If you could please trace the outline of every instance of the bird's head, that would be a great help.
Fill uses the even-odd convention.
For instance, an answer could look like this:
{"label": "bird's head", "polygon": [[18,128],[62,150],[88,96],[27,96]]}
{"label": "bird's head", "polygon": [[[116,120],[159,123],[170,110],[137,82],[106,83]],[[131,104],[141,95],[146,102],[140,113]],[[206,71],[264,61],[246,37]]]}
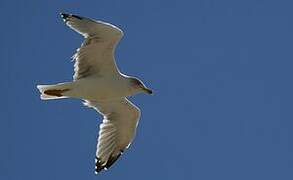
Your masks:
{"label": "bird's head", "polygon": [[130,85],[131,83],[132,90],[135,90],[133,91],[140,93],[138,92],[143,92],[149,94],[153,94],[152,90],[148,88],[144,85],[142,81],[137,78],[133,77],[132,77],[128,80],[130,80]]}

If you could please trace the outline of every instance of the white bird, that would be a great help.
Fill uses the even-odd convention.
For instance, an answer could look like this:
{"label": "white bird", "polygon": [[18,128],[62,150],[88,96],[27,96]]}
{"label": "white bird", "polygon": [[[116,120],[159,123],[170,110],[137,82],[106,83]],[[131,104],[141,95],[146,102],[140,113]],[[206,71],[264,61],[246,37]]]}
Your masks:
{"label": "white bird", "polygon": [[129,147],[135,135],[136,129],[140,116],[140,109],[128,100],[127,97],[141,92],[152,94],[152,91],[145,86],[138,78],[128,76],[121,73],[117,68],[114,57],[115,48],[119,41],[123,37],[123,32],[117,27],[111,24],[100,21],[96,21],[88,18],[70,14],[60,13],[67,26],[82,35],[85,39],[80,48],[79,47],[73,57],[75,61],[73,81],[69,82],[60,83],[52,85],[38,85],[37,87],[41,94],[41,99],[46,100],[64,98],[78,98],[84,100],[84,105],[93,108],[98,112],[103,115],[103,121],[100,126],[96,155],[96,167],[95,172],[97,173],[104,169],[108,169],[119,157],[123,151]]}

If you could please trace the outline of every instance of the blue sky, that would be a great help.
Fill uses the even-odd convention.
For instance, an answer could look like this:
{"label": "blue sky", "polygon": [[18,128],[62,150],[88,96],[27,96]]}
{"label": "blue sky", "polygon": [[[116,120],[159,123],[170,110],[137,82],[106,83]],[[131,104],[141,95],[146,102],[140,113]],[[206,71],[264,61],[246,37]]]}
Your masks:
{"label": "blue sky", "polygon": [[[203,0],[181,1],[167,0],[131,1],[106,0],[92,1],[87,0],[70,2],[62,0],[58,1],[7,1],[0,2],[1,24],[1,37],[0,46],[1,50],[0,73],[2,83],[0,92],[2,97],[0,128],[0,179],[11,180],[29,180],[78,179],[89,180],[138,179],[142,180],[157,179],[244,180],[274,179],[293,180],[293,117],[292,113],[293,87],[292,82],[293,14],[291,1],[251,0],[242,1],[228,0]],[[124,30],[125,35],[116,51],[117,64],[122,72],[139,77],[156,92],[154,96],[140,95],[130,99],[143,110],[135,141],[111,169],[98,175],[94,175],[94,160],[96,148],[96,138],[101,117],[93,110],[83,107],[79,100],[40,101],[35,84],[53,83],[71,80],[73,72],[73,65],[70,58],[82,42],[82,37],[66,27],[59,16],[59,12],[67,12],[111,22]]]}

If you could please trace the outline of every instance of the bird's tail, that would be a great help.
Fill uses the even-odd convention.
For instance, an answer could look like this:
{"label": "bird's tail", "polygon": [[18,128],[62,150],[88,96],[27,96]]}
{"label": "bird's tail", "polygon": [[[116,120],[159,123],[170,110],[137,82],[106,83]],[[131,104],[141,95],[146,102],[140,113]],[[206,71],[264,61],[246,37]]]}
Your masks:
{"label": "bird's tail", "polygon": [[66,96],[66,92],[70,91],[72,86],[71,85],[72,83],[68,82],[70,83],[60,83],[52,85],[37,85],[37,87],[41,94],[40,97],[43,100],[48,100],[55,99],[66,98],[69,96]]}

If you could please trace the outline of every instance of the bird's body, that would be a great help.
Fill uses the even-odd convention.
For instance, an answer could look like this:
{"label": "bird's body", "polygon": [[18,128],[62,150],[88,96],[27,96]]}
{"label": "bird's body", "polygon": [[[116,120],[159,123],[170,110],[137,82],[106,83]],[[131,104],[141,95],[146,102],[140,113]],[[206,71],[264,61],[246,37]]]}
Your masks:
{"label": "bird's body", "polygon": [[[126,97],[132,95],[132,92],[129,87],[127,79],[124,77],[118,77],[114,78],[108,78],[90,77],[78,80],[71,82],[60,83],[52,86],[50,85],[47,87],[56,89],[65,90],[62,94],[62,98],[66,98],[71,97],[69,98],[87,99],[97,101],[101,101],[114,100],[118,98]],[[42,87],[42,85],[41,85],[37,87]]]}
{"label": "bird's body", "polygon": [[93,108],[103,115],[103,122],[100,126],[99,136],[96,155],[96,172],[109,168],[118,158],[121,154],[130,144],[135,135],[136,129],[140,115],[140,110],[126,98],[140,92],[152,93],[139,79],[122,74],[118,69],[115,62],[114,55],[115,47],[123,35],[123,32],[115,26],[101,21],[95,21],[88,18],[72,15],[62,13],[61,15],[68,26],[80,34],[84,36],[85,40],[73,57],[75,61],[74,68],[75,73],[72,82],[67,82],[51,85],[39,85],[37,86],[41,94],[41,99],[46,100],[64,98],[76,98],[84,100],[84,104],[89,107]]}
{"label": "bird's body", "polygon": [[[82,79],[72,83],[76,86],[76,90],[72,92],[72,97],[77,97],[83,99],[87,99],[99,101],[111,100],[119,98],[126,97],[132,95],[126,79],[123,77],[117,77],[112,79],[110,78],[96,78],[92,77],[94,78]],[[91,87],[89,88],[83,88],[85,87]]]}

